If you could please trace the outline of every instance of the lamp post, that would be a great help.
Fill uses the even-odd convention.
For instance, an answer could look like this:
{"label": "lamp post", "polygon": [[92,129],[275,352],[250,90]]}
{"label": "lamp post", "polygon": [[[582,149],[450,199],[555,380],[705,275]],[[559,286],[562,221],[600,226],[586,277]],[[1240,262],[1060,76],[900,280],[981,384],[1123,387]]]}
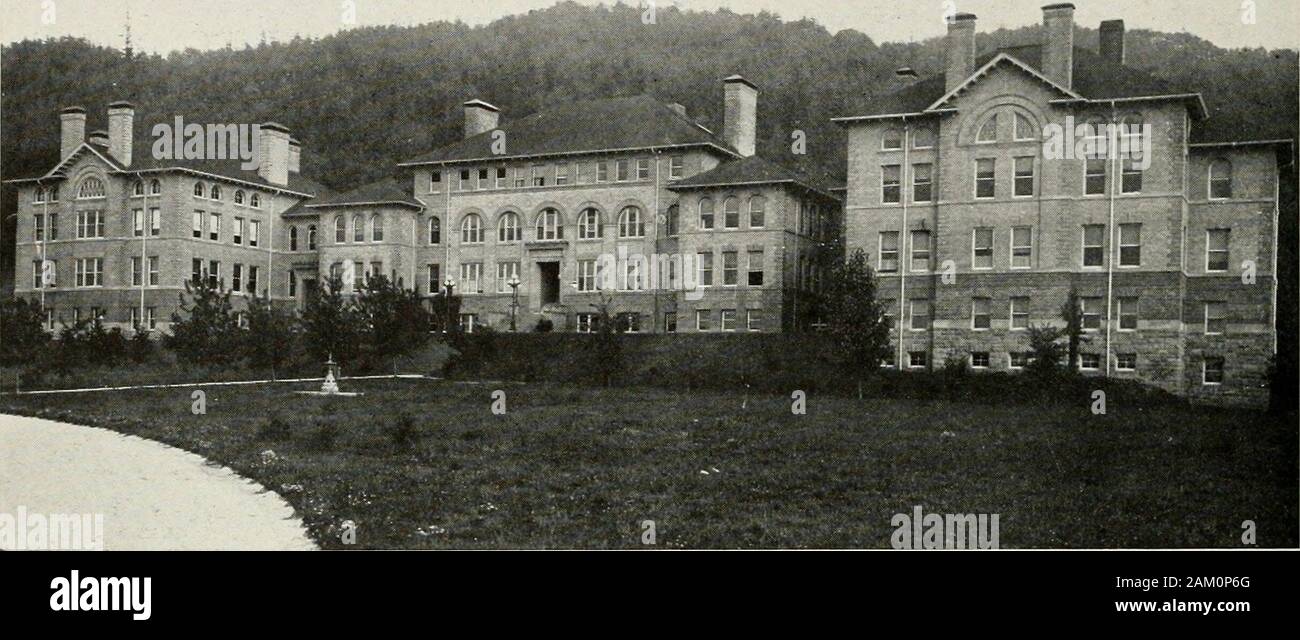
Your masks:
{"label": "lamp post", "polygon": [[511,287],[512,291],[511,320],[511,331],[514,332],[517,330],[516,321],[518,302],[518,288],[521,283],[518,275],[512,275],[507,284]]}
{"label": "lamp post", "polygon": [[443,283],[445,288],[445,298],[444,302],[445,312],[444,333],[448,332],[450,324],[451,308],[450,306],[454,288],[456,283],[451,276],[447,276]]}

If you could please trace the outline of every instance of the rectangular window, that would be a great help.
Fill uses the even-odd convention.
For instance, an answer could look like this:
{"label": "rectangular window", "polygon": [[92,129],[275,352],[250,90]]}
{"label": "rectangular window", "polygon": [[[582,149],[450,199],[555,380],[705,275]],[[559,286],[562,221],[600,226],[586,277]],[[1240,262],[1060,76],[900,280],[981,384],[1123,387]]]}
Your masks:
{"label": "rectangular window", "polygon": [[971,352],[970,357],[970,364],[972,368],[979,369],[988,368],[990,365],[990,356],[989,352]]}
{"label": "rectangular window", "polygon": [[1080,361],[1080,368],[1083,370],[1096,370],[1100,368],[1101,359],[1098,353],[1082,353],[1079,355]]}
{"label": "rectangular window", "polygon": [[885,273],[893,273],[898,271],[899,267],[899,249],[898,244],[899,232],[895,231],[887,231],[879,233],[879,250],[878,271]]}
{"label": "rectangular window", "polygon": [[761,250],[752,250],[748,252],[748,277],[747,284],[750,286],[762,286],[764,283],[764,252]]}
{"label": "rectangular window", "polygon": [[232,265],[231,278],[231,291],[238,292],[242,291],[241,287],[242,283],[242,265],[236,263]]}
{"label": "rectangular window", "polygon": [[48,239],[52,241],[59,239],[59,228],[58,221],[59,217],[57,213],[47,213],[48,221]]}
{"label": "rectangular window", "polygon": [[994,198],[996,194],[995,181],[995,170],[996,164],[995,159],[989,158],[984,158],[976,160],[976,174],[975,176],[976,188],[975,198]]}
{"label": "rectangular window", "polygon": [[101,211],[95,210],[93,211],[82,211],[78,212],[77,226],[77,238],[81,239],[88,238],[102,238],[104,235],[104,217]]}
{"label": "rectangular window", "polygon": [[1143,176],[1143,172],[1137,161],[1131,160],[1123,160],[1121,188],[1122,193],[1138,193],[1142,191]]}
{"label": "rectangular window", "polygon": [[1034,157],[1016,157],[1013,162],[1014,175],[1013,188],[1013,195],[1019,197],[1034,196]]}
{"label": "rectangular window", "polygon": [[191,282],[197,286],[201,281],[203,276],[203,260],[195,258],[197,259],[192,259],[192,267]]}
{"label": "rectangular window", "polygon": [[38,242],[44,241],[45,237],[44,231],[45,227],[44,223],[45,219],[43,215],[35,215],[33,218],[33,241]]}
{"label": "rectangular window", "polygon": [[1208,229],[1206,245],[1206,272],[1226,272],[1229,268],[1229,251],[1230,229]]}
{"label": "rectangular window", "polygon": [[479,325],[477,314],[471,313],[461,313],[458,317],[458,323],[460,330],[466,333],[473,333],[475,328]]}
{"label": "rectangular window", "polygon": [[923,351],[913,351],[908,353],[909,359],[909,367],[914,368],[925,368],[927,365],[927,353]]}
{"label": "rectangular window", "polygon": [[980,227],[973,230],[972,268],[977,269],[991,269],[993,265],[993,228]]}
{"label": "rectangular window", "polygon": [[249,222],[248,241],[248,246],[253,247],[259,247],[260,230],[261,222],[256,220],[254,220]]}
{"label": "rectangular window", "polygon": [[698,259],[699,279],[698,277],[699,286],[705,287],[713,285],[713,253],[700,253],[696,255]]}
{"label": "rectangular window", "polygon": [[1030,314],[1029,310],[1030,306],[1030,297],[1019,296],[1010,298],[1010,330],[1025,330],[1029,329]]}
{"label": "rectangular window", "polygon": [[1118,297],[1119,331],[1134,331],[1138,329],[1139,315],[1139,299],[1136,297]]}
{"label": "rectangular window", "polygon": [[146,327],[150,330],[154,330],[157,328],[156,317],[156,307],[146,307]]}
{"label": "rectangular window", "polygon": [[159,208],[151,208],[150,211],[151,228],[150,233],[151,236],[160,236],[161,232],[161,212]]}
{"label": "rectangular window", "polygon": [[131,278],[132,286],[142,286],[143,282],[143,263],[140,257],[136,256],[131,258]]}
{"label": "rectangular window", "polygon": [[675,333],[677,330],[677,316],[675,312],[666,312],[664,315],[664,322],[665,332],[670,333]]}
{"label": "rectangular window", "polygon": [[910,269],[915,272],[929,270],[930,265],[931,247],[931,233],[927,230],[913,230],[911,233],[911,260]]}
{"label": "rectangular window", "polygon": [[748,331],[755,332],[761,331],[761,318],[762,314],[761,310],[753,309],[748,309],[746,312],[746,327]]}
{"label": "rectangular window", "polygon": [[1011,352],[1009,355],[1009,367],[1012,369],[1022,369],[1029,364],[1031,358],[1029,353],[1025,352]]}
{"label": "rectangular window", "polygon": [[695,313],[696,325],[696,331],[707,331],[711,330],[711,311],[706,309],[697,309]]}
{"label": "rectangular window", "polygon": [[204,213],[201,211],[194,211],[192,218],[192,238],[203,238],[203,221]]}
{"label": "rectangular window", "polygon": [[726,332],[735,331],[736,325],[736,310],[732,309],[722,309],[720,316],[720,330]]}
{"label": "rectangular window", "polygon": [[490,177],[490,172],[489,168],[480,168],[478,171],[478,182],[477,189],[484,190],[491,188]]}
{"label": "rectangular window", "polygon": [[922,203],[927,203],[931,201],[932,197],[932,165],[929,163],[913,164],[913,202]]}
{"label": "rectangular window", "polygon": [[513,291],[509,285],[510,279],[519,277],[519,262],[512,261],[510,262],[497,262],[497,293],[509,293]]}
{"label": "rectangular window", "polygon": [[236,216],[233,220],[232,242],[237,245],[242,244],[243,239],[244,219]]}
{"label": "rectangular window", "polygon": [[514,188],[522,188],[527,186],[528,183],[527,166],[518,166],[514,168]]}
{"label": "rectangular window", "polygon": [[579,260],[577,264],[578,269],[577,286],[578,291],[595,291],[597,283],[597,262],[594,260]]}
{"label": "rectangular window", "polygon": [[472,190],[472,173],[470,169],[462,169],[459,173],[459,179],[457,187],[457,190],[462,191]]}
{"label": "rectangular window", "polygon": [[546,185],[546,178],[545,173],[546,169],[545,165],[539,164],[533,164],[531,170],[531,185],[535,187],[541,187]]}
{"label": "rectangular window", "polygon": [[1100,297],[1083,297],[1079,299],[1082,313],[1082,329],[1085,331],[1098,331],[1101,327],[1102,316],[1104,311],[1104,299]]}
{"label": "rectangular window", "polygon": [[1136,367],[1137,354],[1133,353],[1120,353],[1116,355],[1116,369],[1120,371],[1134,371]]}
{"label": "rectangular window", "polygon": [[440,274],[440,264],[428,264],[426,268],[427,284],[427,292],[430,294],[435,294],[441,291]]}
{"label": "rectangular window", "polygon": [[670,158],[669,165],[670,179],[674,180],[681,179],[684,174],[684,159],[680,156],[672,156]]}
{"label": "rectangular window", "polygon": [[1084,186],[1084,195],[1104,195],[1106,184],[1107,160],[1103,159],[1087,159],[1085,163]]}
{"label": "rectangular window", "polygon": [[1082,267],[1102,267],[1104,263],[1104,243],[1105,229],[1104,225],[1083,225],[1082,254]]}
{"label": "rectangular window", "polygon": [[592,333],[598,325],[597,318],[599,317],[594,313],[578,313],[576,316],[576,331],[579,333]]}
{"label": "rectangular window", "polygon": [[609,181],[609,169],[607,161],[599,161],[597,164],[597,182],[601,183]]}
{"label": "rectangular window", "polygon": [[1032,243],[1033,235],[1031,226],[1018,226],[1011,229],[1011,268],[1016,269],[1030,268],[1032,264]]}
{"label": "rectangular window", "polygon": [[95,287],[102,286],[102,280],[103,258],[83,258],[75,260],[75,283],[77,287]]}
{"label": "rectangular window", "polygon": [[220,262],[213,260],[208,263],[207,277],[211,288],[216,288],[221,286],[220,269]]}
{"label": "rectangular window", "polygon": [[499,167],[495,169],[495,188],[500,189],[505,189],[508,185],[508,169],[505,167]]}
{"label": "rectangular window", "polygon": [[[57,287],[57,261],[47,259],[46,261],[37,260],[33,262],[33,273],[32,288],[38,289],[42,287],[51,288]],[[46,281],[45,274],[46,270],[42,267],[44,263],[48,263],[48,281]]]}
{"label": "rectangular window", "polygon": [[461,291],[465,294],[478,294],[483,292],[482,281],[482,263],[461,263]]}
{"label": "rectangular window", "polygon": [[637,180],[649,180],[651,176],[651,164],[649,159],[644,158],[636,159],[637,175]]}
{"label": "rectangular window", "polygon": [[725,251],[722,253],[723,259],[723,286],[733,286],[738,284],[738,253],[734,251]]}
{"label": "rectangular window", "polygon": [[923,331],[929,328],[930,318],[930,302],[926,299],[915,299],[910,301],[910,327],[912,331]]}
{"label": "rectangular window", "polygon": [[442,171],[432,171],[430,178],[430,182],[429,193],[437,193],[441,192],[442,178]]}
{"label": "rectangular window", "polygon": [[1223,383],[1224,377],[1225,361],[1223,357],[1207,356],[1203,362],[1203,384],[1210,385],[1217,385]]}
{"label": "rectangular window", "polygon": [[972,329],[977,331],[982,330],[987,330],[991,328],[991,300],[986,297],[976,297],[972,299]]}
{"label": "rectangular window", "polygon": [[143,209],[135,209],[132,211],[133,223],[133,233],[135,237],[140,237],[144,236],[144,230],[145,222],[144,217],[145,213]]}
{"label": "rectangular window", "polygon": [[1119,224],[1119,242],[1120,248],[1119,267],[1131,267],[1140,266],[1141,260],[1141,223],[1136,223]]}
{"label": "rectangular window", "polygon": [[569,165],[566,163],[562,163],[556,166],[555,183],[556,186],[561,186],[569,183]]}
{"label": "rectangular window", "polygon": [[1227,304],[1224,302],[1205,302],[1205,324],[1204,333],[1207,335],[1217,335],[1225,333],[1227,324]]}
{"label": "rectangular window", "polygon": [[881,184],[881,203],[900,203],[901,192],[900,181],[900,165],[882,165]]}
{"label": "rectangular window", "polygon": [[219,241],[220,237],[221,221],[221,215],[218,213],[209,213],[208,220],[208,238],[212,241]]}
{"label": "rectangular window", "polygon": [[250,265],[248,268],[246,287],[246,292],[256,294],[258,287],[258,267]]}
{"label": "rectangular window", "polygon": [[616,163],[616,180],[620,182],[627,181],[631,178],[630,172],[631,164],[629,160],[618,160]]}

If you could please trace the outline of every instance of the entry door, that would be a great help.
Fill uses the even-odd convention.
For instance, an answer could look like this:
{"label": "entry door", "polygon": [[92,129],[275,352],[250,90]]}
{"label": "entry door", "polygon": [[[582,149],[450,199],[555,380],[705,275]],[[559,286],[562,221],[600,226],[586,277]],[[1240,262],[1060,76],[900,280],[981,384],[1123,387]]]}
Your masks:
{"label": "entry door", "polygon": [[559,262],[539,262],[538,264],[540,283],[541,304],[558,304],[560,295],[560,266]]}

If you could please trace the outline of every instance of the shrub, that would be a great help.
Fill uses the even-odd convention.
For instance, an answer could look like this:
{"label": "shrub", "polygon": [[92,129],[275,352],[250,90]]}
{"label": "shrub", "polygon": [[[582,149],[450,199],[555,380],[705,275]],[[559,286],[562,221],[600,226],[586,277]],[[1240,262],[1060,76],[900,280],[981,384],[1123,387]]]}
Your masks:
{"label": "shrub", "polygon": [[544,317],[539,319],[534,328],[534,332],[539,333],[548,333],[553,331],[554,325],[553,321],[548,318]]}
{"label": "shrub", "polygon": [[340,434],[340,430],[336,423],[332,421],[317,421],[317,427],[310,437],[309,446],[313,449],[324,452],[333,451]]}
{"label": "shrub", "polygon": [[38,304],[34,304],[22,299],[0,300],[0,365],[10,365],[31,362],[47,347],[50,337],[43,327],[43,314]]}
{"label": "shrub", "polygon": [[258,440],[273,441],[281,441],[288,440],[291,436],[291,430],[287,422],[281,419],[280,415],[274,414],[262,424],[257,433]]}
{"label": "shrub", "polygon": [[137,329],[130,340],[127,346],[127,354],[131,361],[137,363],[142,363],[149,359],[154,353],[154,343],[148,331]]}
{"label": "shrub", "polygon": [[221,283],[212,284],[205,277],[197,282],[185,281],[185,293],[179,294],[180,308],[184,313],[176,312],[172,314],[172,334],[164,339],[164,345],[191,363],[229,364],[240,356],[239,350],[232,349],[231,345],[237,344],[240,330],[237,317],[232,310],[230,291],[221,289]]}
{"label": "shrub", "polygon": [[385,426],[384,430],[394,447],[403,451],[411,449],[419,439],[419,432],[415,420],[410,414],[403,412],[397,416],[394,421]]}

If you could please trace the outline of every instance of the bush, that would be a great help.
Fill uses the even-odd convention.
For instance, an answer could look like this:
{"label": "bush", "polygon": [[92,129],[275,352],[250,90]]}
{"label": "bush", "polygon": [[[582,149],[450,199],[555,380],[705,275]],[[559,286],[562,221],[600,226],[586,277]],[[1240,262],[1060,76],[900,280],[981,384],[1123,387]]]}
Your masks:
{"label": "bush", "polygon": [[28,363],[39,357],[48,345],[50,336],[43,327],[43,314],[38,304],[31,303],[23,299],[0,300],[0,365],[10,365]]}
{"label": "bush", "polygon": [[292,434],[289,425],[277,414],[272,416],[261,425],[257,433],[257,439],[267,441],[281,441],[288,440]]}
{"label": "bush", "polygon": [[553,331],[554,325],[553,321],[548,318],[544,317],[539,319],[534,328],[534,332],[539,333],[548,333]]}
{"label": "bush", "polygon": [[399,450],[405,451],[411,449],[419,439],[419,432],[414,417],[404,412],[397,416],[394,421],[385,426],[384,431],[394,446]]}
{"label": "bush", "polygon": [[137,363],[142,363],[151,358],[154,353],[154,343],[150,336],[149,332],[145,330],[136,330],[129,342],[127,348],[127,354],[131,361]]}
{"label": "bush", "polygon": [[232,310],[230,291],[221,289],[221,282],[214,285],[205,278],[196,283],[186,280],[185,293],[179,294],[181,312],[172,313],[172,334],[164,339],[164,344],[188,362],[224,365],[236,360],[240,355],[239,350],[230,347],[239,344],[240,330],[237,317]]}
{"label": "bush", "polygon": [[335,422],[331,421],[318,421],[316,430],[310,435],[309,445],[312,449],[323,452],[333,451],[337,441],[341,433],[339,428]]}

